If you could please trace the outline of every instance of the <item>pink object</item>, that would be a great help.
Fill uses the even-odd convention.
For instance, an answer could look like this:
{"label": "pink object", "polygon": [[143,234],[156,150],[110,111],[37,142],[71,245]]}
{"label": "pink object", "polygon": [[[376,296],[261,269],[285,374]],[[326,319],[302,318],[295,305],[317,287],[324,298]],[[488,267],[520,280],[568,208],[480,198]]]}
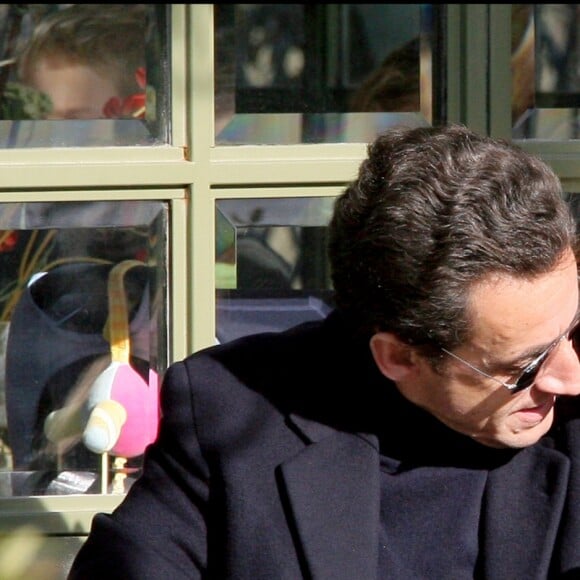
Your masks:
{"label": "pink object", "polygon": [[143,454],[146,446],[154,441],[157,435],[159,419],[159,396],[158,375],[154,370],[149,371],[149,384],[144,380],[139,373],[128,364],[114,361],[97,379],[93,387],[92,397],[98,401],[109,400],[115,401],[124,407],[128,417],[121,427],[119,437],[110,450],[112,455],[130,458]]}

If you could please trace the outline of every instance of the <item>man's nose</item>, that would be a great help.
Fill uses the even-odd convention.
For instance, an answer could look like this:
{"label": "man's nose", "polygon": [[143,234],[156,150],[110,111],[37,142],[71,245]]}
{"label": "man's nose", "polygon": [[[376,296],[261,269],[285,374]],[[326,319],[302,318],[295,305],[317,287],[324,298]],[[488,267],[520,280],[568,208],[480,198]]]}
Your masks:
{"label": "man's nose", "polygon": [[555,349],[544,364],[534,384],[538,390],[556,395],[566,395],[575,396],[580,394],[580,360],[571,340],[564,339]]}

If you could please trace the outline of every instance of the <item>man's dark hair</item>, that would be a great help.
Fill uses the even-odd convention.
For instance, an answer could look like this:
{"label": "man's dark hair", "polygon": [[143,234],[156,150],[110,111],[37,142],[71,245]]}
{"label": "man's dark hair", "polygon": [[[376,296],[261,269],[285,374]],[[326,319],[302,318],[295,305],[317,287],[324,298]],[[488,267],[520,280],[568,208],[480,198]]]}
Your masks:
{"label": "man's dark hair", "polygon": [[411,344],[430,346],[437,344],[451,349],[469,338],[469,291],[472,285],[495,272],[530,280],[554,269],[567,250],[575,247],[575,223],[562,196],[559,179],[544,162],[510,143],[478,135],[463,126],[415,128],[396,128],[384,133],[368,146],[368,158],[362,162],[358,176],[337,200],[330,226],[329,253],[337,306],[353,316],[363,332],[390,331]]}

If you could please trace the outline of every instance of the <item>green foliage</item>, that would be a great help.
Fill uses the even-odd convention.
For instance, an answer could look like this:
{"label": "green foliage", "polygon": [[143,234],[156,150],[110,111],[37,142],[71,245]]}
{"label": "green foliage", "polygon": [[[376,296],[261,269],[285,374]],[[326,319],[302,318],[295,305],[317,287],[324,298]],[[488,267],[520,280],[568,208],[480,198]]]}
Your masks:
{"label": "green foliage", "polygon": [[4,92],[0,99],[0,119],[7,120],[38,119],[45,118],[52,108],[52,104],[48,96],[36,90],[16,82],[7,82]]}

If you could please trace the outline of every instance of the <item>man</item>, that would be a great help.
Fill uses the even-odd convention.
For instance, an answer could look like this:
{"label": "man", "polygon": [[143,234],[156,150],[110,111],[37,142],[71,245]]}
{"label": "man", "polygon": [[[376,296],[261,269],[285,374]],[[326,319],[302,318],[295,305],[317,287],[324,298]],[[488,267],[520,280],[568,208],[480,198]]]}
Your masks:
{"label": "man", "polygon": [[311,322],[279,334],[256,335],[199,352],[169,368],[161,393],[163,418],[158,439],[147,451],[143,475],[113,515],[97,515],[90,535],[73,565],[70,579],[114,578],[321,579],[553,579],[580,575],[580,423],[577,396],[580,392],[580,365],[574,345],[579,306],[574,223],[561,197],[559,180],[544,163],[513,146],[476,135],[461,126],[392,130],[372,142],[357,178],[338,199],[330,226],[330,255],[337,308],[323,322]]}

